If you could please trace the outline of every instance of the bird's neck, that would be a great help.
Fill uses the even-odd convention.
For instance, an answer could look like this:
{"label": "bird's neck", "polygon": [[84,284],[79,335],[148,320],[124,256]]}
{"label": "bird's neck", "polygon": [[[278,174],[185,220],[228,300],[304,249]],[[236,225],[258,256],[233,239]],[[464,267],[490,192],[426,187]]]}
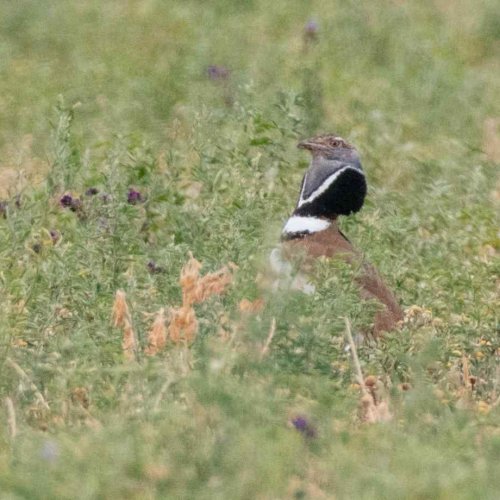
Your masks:
{"label": "bird's neck", "polygon": [[281,239],[286,240],[300,238],[331,228],[332,226],[336,226],[336,217],[330,219],[312,216],[308,216],[292,215],[287,221],[283,229]]}

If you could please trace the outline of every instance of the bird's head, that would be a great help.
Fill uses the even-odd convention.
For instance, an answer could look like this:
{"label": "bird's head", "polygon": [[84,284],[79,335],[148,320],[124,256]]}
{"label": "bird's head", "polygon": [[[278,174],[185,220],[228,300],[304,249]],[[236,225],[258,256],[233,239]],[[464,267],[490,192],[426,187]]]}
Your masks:
{"label": "bird's head", "polygon": [[367,188],[364,174],[357,149],[343,138],[333,134],[323,134],[300,142],[297,147],[310,151],[313,158],[308,170],[305,175],[302,183],[301,192],[295,212],[296,215],[312,215],[318,217],[335,218],[339,215],[348,215],[361,209],[366,195]]}
{"label": "bird's head", "polygon": [[354,146],[341,137],[332,133],[315,136],[298,143],[297,147],[303,149],[310,151],[313,157],[320,156],[329,159],[359,160],[359,154]]}

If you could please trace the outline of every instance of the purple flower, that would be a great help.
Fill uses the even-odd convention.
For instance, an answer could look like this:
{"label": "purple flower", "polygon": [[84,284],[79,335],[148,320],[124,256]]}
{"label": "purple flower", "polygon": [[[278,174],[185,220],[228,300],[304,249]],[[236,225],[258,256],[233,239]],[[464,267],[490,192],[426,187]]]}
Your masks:
{"label": "purple flower", "polygon": [[67,208],[71,208],[74,202],[74,200],[72,196],[68,194],[65,195],[60,198],[60,203],[62,207]]}
{"label": "purple flower", "polygon": [[143,201],[143,199],[141,193],[133,189],[129,189],[128,193],[127,198],[128,203],[134,205]]}
{"label": "purple flower", "polygon": [[60,237],[60,233],[56,230],[50,230],[49,233],[53,244],[56,244],[58,240],[59,242]]}
{"label": "purple flower", "polygon": [[82,208],[82,203],[80,199],[78,198],[74,198],[69,194],[65,194],[67,195],[62,196],[60,200],[60,203],[62,207],[67,208],[74,212],[80,211]]}
{"label": "purple flower", "polygon": [[304,28],[304,38],[308,41],[313,41],[317,40],[318,35],[319,31],[319,24],[316,20],[312,19],[310,19],[306,24]]}
{"label": "purple flower", "polygon": [[42,446],[40,453],[41,458],[46,461],[52,463],[56,461],[59,456],[59,448],[56,442],[52,441],[45,441]]}
{"label": "purple flower", "polygon": [[292,419],[292,424],[296,430],[308,438],[312,438],[316,437],[317,432],[314,426],[310,423],[306,417],[298,416]]}
{"label": "purple flower", "polygon": [[210,80],[215,81],[225,80],[229,78],[230,71],[229,73],[229,71],[226,67],[217,65],[210,65],[207,69],[207,75]]}
{"label": "purple flower", "polygon": [[305,27],[305,31],[309,33],[317,33],[319,30],[319,25],[317,21],[313,19],[310,19],[306,25]]}
{"label": "purple flower", "polygon": [[164,272],[164,268],[160,266],[158,266],[153,260],[149,261],[147,265],[148,269],[151,274],[159,274]]}
{"label": "purple flower", "polygon": [[85,191],[85,195],[88,196],[93,196],[98,194],[99,192],[99,190],[98,189],[94,187],[90,187]]}

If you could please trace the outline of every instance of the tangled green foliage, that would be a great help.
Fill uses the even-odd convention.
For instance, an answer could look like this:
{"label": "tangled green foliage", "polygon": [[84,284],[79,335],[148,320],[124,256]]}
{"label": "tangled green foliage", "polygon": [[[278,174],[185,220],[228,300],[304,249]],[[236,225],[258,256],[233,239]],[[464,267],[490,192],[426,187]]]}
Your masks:
{"label": "tangled green foliage", "polygon": [[[2,168],[26,169],[31,162],[11,151],[27,132],[33,135],[30,157],[49,157],[42,181],[7,189],[0,216],[0,397],[0,492],[10,498],[496,498],[500,489],[499,260],[499,175],[491,136],[483,132],[488,119],[500,116],[497,78],[500,17],[494,1],[359,2],[169,1],[46,2],[21,0],[5,7],[0,26],[2,125],[0,144]],[[267,285],[267,258],[293,205],[308,158],[294,148],[298,139],[314,132],[333,130],[350,139],[360,149],[369,184],[367,203],[360,213],[341,221],[341,227],[383,274],[405,307],[417,306],[415,315],[379,343],[366,342],[358,348],[363,374],[378,377],[393,418],[389,423],[363,424],[358,411],[360,396],[344,334],[346,316],[357,333],[368,325],[373,304],[360,304],[349,270],[335,262],[320,262],[314,274],[317,293],[276,292]],[[153,358],[139,354],[137,362],[124,362],[121,332],[111,326],[111,310],[116,289],[126,290],[139,345],[145,347],[154,312],[180,303],[179,274],[191,251],[208,272],[232,262],[239,266],[229,292],[196,306],[200,332],[190,348],[171,346]],[[263,297],[266,307],[257,314],[241,315],[238,304]],[[319,22],[315,35],[304,35],[304,26],[312,16]],[[274,335],[265,356],[261,351],[275,323]]]}

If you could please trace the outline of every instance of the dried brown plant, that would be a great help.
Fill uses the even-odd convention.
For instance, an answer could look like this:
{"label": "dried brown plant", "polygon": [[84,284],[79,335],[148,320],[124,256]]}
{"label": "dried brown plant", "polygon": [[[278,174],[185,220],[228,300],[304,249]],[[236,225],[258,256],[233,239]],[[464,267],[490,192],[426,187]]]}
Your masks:
{"label": "dried brown plant", "polygon": [[125,298],[126,296],[124,292],[120,290],[118,290],[115,295],[115,299],[113,305],[112,313],[113,321],[113,327],[122,327],[124,323],[125,316],[129,315],[128,306]]}
{"label": "dried brown plant", "polygon": [[148,337],[148,345],[145,350],[145,354],[150,356],[155,355],[165,347],[166,343],[167,332],[165,324],[165,315],[164,308],[161,308],[156,315],[152,326],[149,332]]}
{"label": "dried brown plant", "polygon": [[175,343],[190,343],[194,341],[198,328],[198,322],[196,318],[194,308],[190,305],[186,306],[182,306],[178,308],[172,308],[170,312],[170,320],[168,328],[168,337]]}
{"label": "dried brown plant", "polygon": [[182,306],[176,308],[172,308],[170,312],[170,319],[168,327],[168,337],[175,343],[190,343],[194,341],[198,328],[198,323],[192,304],[204,302],[212,296],[222,294],[232,282],[233,276],[228,266],[226,266],[215,272],[200,276],[200,270],[203,265],[190,254],[190,258],[182,269],[179,282],[182,289]]}
{"label": "dried brown plant", "polygon": [[360,417],[363,422],[368,423],[387,422],[394,418],[389,410],[388,402],[381,400],[377,393],[377,378],[373,376],[363,377],[355,343],[352,336],[350,321],[345,317],[346,331],[346,336],[349,343],[357,379],[361,389],[360,410]]}
{"label": "dried brown plant", "polygon": [[392,415],[389,410],[387,402],[382,401],[376,404],[370,394],[366,394],[361,397],[361,417],[362,421],[368,423],[387,422],[392,420]]}
{"label": "dried brown plant", "polygon": [[28,384],[30,388],[33,392],[36,398],[38,404],[45,410],[50,411],[50,408],[48,404],[43,395],[27,374],[15,361],[8,357],[5,360],[5,364],[11,367],[20,377],[24,382]]}
{"label": "dried brown plant", "polygon": [[261,298],[251,301],[245,298],[240,301],[239,306],[239,311],[243,313],[247,313],[254,314],[261,312],[264,308],[265,304],[264,300]]}
{"label": "dried brown plant", "polygon": [[182,270],[179,283],[182,289],[183,305],[185,306],[206,301],[210,296],[223,293],[227,287],[232,281],[232,275],[230,270],[226,266],[215,272],[206,274],[205,276],[200,276],[199,272],[202,266],[202,264],[190,254],[190,258]]}
{"label": "dried brown plant", "polygon": [[130,324],[124,325],[123,333],[122,348],[125,357],[127,361],[131,361],[135,360],[136,342],[135,332]]}
{"label": "dried brown plant", "polygon": [[179,283],[182,289],[183,304],[186,305],[194,303],[196,298],[199,279],[199,272],[202,266],[203,265],[190,254],[190,258],[181,271]]}
{"label": "dried brown plant", "polygon": [[[163,308],[158,311],[148,335],[148,345],[145,350],[145,354],[151,356],[155,355],[165,347],[168,337],[174,343],[191,344],[194,340],[198,330],[198,323],[193,304],[206,301],[209,297],[223,293],[232,282],[233,276],[229,265],[224,267],[217,271],[200,277],[201,263],[190,254],[190,258],[181,271],[179,283],[182,289],[182,305],[170,309],[168,326],[166,326],[165,310]],[[115,327],[123,329],[122,349],[127,360],[135,360],[138,346],[130,312],[126,299],[126,293],[119,289],[116,293],[112,311],[113,323]]]}
{"label": "dried brown plant", "polygon": [[457,398],[456,404],[458,408],[465,409],[474,407],[474,390],[477,382],[476,377],[473,376],[470,371],[469,360],[467,356],[463,354],[461,361],[461,371],[457,386],[453,392]]}
{"label": "dried brown plant", "polygon": [[122,349],[126,360],[131,361],[136,360],[137,343],[136,336],[132,324],[132,318],[126,300],[126,296],[125,292],[118,290],[116,293],[112,311],[113,320],[113,324],[116,328],[123,328]]}
{"label": "dried brown plant", "polygon": [[434,317],[431,310],[417,305],[412,305],[405,309],[404,314],[403,325],[411,325],[412,327],[433,326],[437,327],[442,325],[442,321],[440,318]]}
{"label": "dried brown plant", "polygon": [[223,267],[223,268],[213,273],[208,274],[199,279],[197,288],[196,289],[195,302],[197,303],[204,302],[213,295],[221,295],[232,282],[233,277],[230,271],[227,267]]}
{"label": "dried brown plant", "polygon": [[272,341],[276,331],[276,319],[273,317],[268,335],[264,344],[261,350],[261,359],[265,357],[267,354]]}

